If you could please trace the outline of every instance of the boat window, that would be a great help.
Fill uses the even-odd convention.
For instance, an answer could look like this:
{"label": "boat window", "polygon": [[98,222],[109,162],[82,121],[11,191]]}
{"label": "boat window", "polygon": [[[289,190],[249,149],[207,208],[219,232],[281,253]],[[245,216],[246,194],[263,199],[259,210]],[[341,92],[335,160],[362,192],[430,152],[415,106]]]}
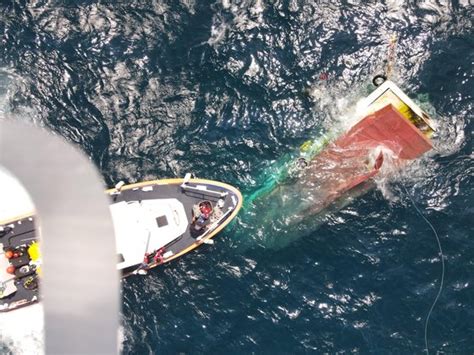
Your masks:
{"label": "boat window", "polygon": [[118,254],[118,263],[121,263],[125,261],[123,255],[124,254]]}
{"label": "boat window", "polygon": [[163,227],[167,225],[168,225],[168,223],[167,219],[165,215],[161,216],[160,216],[156,218],[156,220],[158,227]]}

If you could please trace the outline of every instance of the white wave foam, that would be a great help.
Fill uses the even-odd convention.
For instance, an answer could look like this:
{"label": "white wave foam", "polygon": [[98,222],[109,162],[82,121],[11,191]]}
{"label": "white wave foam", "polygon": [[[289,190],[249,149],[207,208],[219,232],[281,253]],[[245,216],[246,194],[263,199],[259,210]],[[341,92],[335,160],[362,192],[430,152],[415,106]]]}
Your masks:
{"label": "white wave foam", "polygon": [[391,150],[385,147],[377,147],[373,152],[371,159],[375,162],[375,154],[379,155],[379,152],[383,152],[384,160],[379,172],[374,179],[377,188],[382,194],[385,199],[391,202],[397,202],[399,198],[396,193],[393,192],[389,184],[398,176],[398,171],[404,167],[400,167],[398,158],[395,153]]}
{"label": "white wave foam", "polygon": [[329,132],[344,132],[351,128],[362,117],[357,112],[357,103],[360,99],[365,97],[369,92],[361,87],[347,90],[344,83],[333,82],[329,83],[325,80],[321,80],[315,84],[308,90],[308,94],[317,106],[318,113],[322,116],[322,128]]}
{"label": "white wave foam", "polygon": [[30,355],[36,354],[40,355],[44,354],[44,338],[43,329],[44,325],[43,314],[43,308],[41,304],[37,304],[18,309],[14,311],[5,313],[0,313],[0,344],[8,348],[11,353],[18,355]]}
{"label": "white wave foam", "polygon": [[260,70],[260,68],[258,64],[253,55],[251,55],[251,62],[247,70],[244,74],[245,75],[252,77],[256,75],[257,75]]}

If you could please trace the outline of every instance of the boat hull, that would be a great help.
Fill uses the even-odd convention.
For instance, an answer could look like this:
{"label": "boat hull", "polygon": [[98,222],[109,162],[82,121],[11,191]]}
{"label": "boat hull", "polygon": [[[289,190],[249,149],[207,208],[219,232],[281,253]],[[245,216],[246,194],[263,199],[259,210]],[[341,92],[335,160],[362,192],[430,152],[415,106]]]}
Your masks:
{"label": "boat hull", "polygon": [[340,133],[336,131],[328,132],[318,138],[306,142],[290,161],[286,160],[274,167],[266,174],[261,187],[246,198],[246,220],[251,220],[246,223],[254,229],[259,242],[268,247],[281,248],[318,227],[325,219],[328,214],[346,205],[356,197],[362,195],[373,187],[378,176],[386,177],[433,148],[430,139],[435,130],[428,116],[393,83],[388,81],[358,103],[353,124],[346,132]]}
{"label": "boat hull", "polygon": [[[121,276],[125,277],[135,274],[143,274],[158,266],[171,261],[186,254],[212,239],[234,219],[242,205],[242,196],[236,188],[224,183],[202,179],[164,179],[130,184],[107,190],[106,193],[110,198],[111,213],[116,227],[116,238],[120,235],[117,226],[124,215],[114,215],[115,206],[158,206],[158,216],[152,216],[151,221],[157,225],[149,225],[157,230],[157,239],[152,241],[149,236],[146,245],[138,260],[133,259],[128,263],[118,263],[117,267]],[[39,237],[34,212],[0,222],[4,229],[0,233],[0,260],[6,268],[15,265],[15,273],[10,274],[4,270],[0,274],[0,311],[10,311],[37,302],[39,298],[39,266],[26,251]],[[196,216],[196,211],[204,200],[214,208],[206,220],[199,225]],[[122,238],[130,239],[121,242],[117,241],[118,255],[125,255],[136,237],[131,233],[122,233]],[[181,216],[170,215],[166,209],[171,200],[182,212]],[[173,219],[179,219],[180,229],[168,227],[174,223]],[[17,274],[21,268],[31,271],[28,275]],[[162,239],[165,231],[179,233]],[[34,280],[36,285],[29,280],[25,287],[26,277]],[[153,210],[148,209],[146,213],[147,219]]]}

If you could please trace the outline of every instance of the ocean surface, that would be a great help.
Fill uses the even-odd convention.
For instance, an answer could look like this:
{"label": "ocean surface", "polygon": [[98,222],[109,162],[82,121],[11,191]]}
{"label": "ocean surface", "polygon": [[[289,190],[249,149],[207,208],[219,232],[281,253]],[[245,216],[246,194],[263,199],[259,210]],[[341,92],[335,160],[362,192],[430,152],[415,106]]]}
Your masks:
{"label": "ocean surface", "polygon": [[[206,245],[150,274],[124,280],[120,345],[124,354],[187,353],[325,353],[422,354],[428,348],[430,353],[467,354],[474,353],[474,206],[473,185],[474,5],[472,0],[401,1],[315,0],[243,0],[199,1],[195,0],[91,1],[12,0],[0,4],[0,116],[47,127],[80,147],[92,158],[108,186],[122,180],[127,182],[182,176],[188,173],[233,184],[248,197],[261,186],[266,172],[305,141],[325,131],[347,127],[356,102],[373,90],[371,79],[386,68],[390,39],[397,39],[391,79],[432,115],[438,129],[434,142],[435,149],[399,173],[379,179],[374,188],[326,216],[323,222],[296,228],[279,223],[289,238],[274,237],[271,225],[255,224],[259,211],[248,205],[233,224],[217,236],[215,245]],[[41,304],[0,316],[0,352],[15,354],[43,353]],[[436,235],[420,213],[429,220],[440,239],[446,267],[442,292],[429,320],[425,343],[425,322],[440,287],[442,267]],[[11,202],[2,195],[1,209],[8,209]]]}

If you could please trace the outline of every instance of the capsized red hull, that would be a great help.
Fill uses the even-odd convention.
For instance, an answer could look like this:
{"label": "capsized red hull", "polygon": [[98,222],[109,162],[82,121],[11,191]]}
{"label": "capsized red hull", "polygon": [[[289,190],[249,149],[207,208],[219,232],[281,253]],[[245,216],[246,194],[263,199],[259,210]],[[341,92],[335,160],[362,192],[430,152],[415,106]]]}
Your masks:
{"label": "capsized red hull", "polygon": [[309,162],[308,171],[301,183],[307,185],[316,180],[318,185],[316,199],[311,212],[319,212],[344,193],[374,177],[379,171],[383,164],[384,154],[387,150],[391,151],[391,156],[397,160],[403,161],[415,159],[432,148],[430,141],[419,130],[416,126],[402,116],[399,111],[390,104],[375,112],[363,118],[346,133],[331,144]]}
{"label": "capsized red hull", "polygon": [[399,159],[411,160],[417,158],[432,148],[430,141],[417,128],[417,127],[407,120],[390,104],[372,114],[366,117],[353,126],[349,131],[335,142],[335,146],[342,149],[351,147],[355,145],[364,146],[370,149],[376,148],[377,146],[382,145],[394,152]]}

